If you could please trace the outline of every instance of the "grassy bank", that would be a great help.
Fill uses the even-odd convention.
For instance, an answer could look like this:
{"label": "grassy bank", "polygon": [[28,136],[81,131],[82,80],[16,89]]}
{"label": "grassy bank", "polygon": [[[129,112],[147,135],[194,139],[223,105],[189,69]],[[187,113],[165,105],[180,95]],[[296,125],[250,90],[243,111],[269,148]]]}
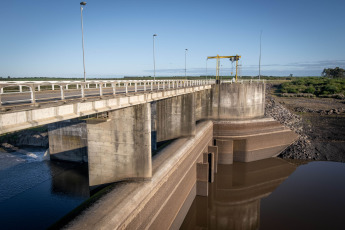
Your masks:
{"label": "grassy bank", "polygon": [[333,79],[322,77],[309,77],[303,78],[295,79],[289,82],[285,82],[280,85],[277,92],[283,94],[304,94],[313,95],[317,97],[336,97],[343,98],[345,93],[345,79]]}

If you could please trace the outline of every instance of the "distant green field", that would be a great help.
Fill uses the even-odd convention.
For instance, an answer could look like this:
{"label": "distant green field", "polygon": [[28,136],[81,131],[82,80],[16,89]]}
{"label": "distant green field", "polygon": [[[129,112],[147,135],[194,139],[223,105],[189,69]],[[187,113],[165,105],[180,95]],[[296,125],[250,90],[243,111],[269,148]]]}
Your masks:
{"label": "distant green field", "polygon": [[332,79],[323,77],[308,77],[306,78],[301,78],[295,79],[290,82],[286,82],[281,84],[278,89],[280,93],[287,93],[296,94],[301,93],[312,94],[319,97],[323,97],[331,95],[336,95],[340,96],[340,94],[345,95],[345,78],[336,79]]}

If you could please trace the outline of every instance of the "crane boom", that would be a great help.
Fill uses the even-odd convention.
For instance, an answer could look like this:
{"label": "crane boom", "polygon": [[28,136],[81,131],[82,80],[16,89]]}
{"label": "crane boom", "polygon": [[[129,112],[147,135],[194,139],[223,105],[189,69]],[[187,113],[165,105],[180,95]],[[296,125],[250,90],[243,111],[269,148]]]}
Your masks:
{"label": "crane boom", "polygon": [[214,56],[208,56],[207,59],[217,59],[216,62],[216,83],[219,84],[219,59],[224,58],[229,58],[231,62],[232,61],[236,61],[236,83],[237,81],[238,64],[238,60],[242,57],[241,56],[236,54],[235,56],[218,56],[220,55]]}

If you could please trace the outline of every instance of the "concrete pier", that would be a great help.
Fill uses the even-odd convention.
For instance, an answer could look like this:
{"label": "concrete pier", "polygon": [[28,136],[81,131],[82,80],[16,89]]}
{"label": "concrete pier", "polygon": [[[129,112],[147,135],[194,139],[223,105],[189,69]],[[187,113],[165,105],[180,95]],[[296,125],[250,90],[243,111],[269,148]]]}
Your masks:
{"label": "concrete pier", "polygon": [[58,160],[76,162],[88,162],[87,137],[87,133],[86,122],[82,120],[76,119],[64,121],[48,124],[49,147],[49,151],[51,160]]}
{"label": "concrete pier", "polygon": [[157,114],[152,116],[157,120],[153,122],[157,124],[155,127],[157,135],[157,142],[174,139],[180,137],[191,136],[195,135],[195,111],[194,94],[187,94],[163,100],[160,100],[153,104],[151,104],[156,106],[155,110]]}
{"label": "concrete pier", "polygon": [[150,104],[146,103],[126,108],[108,112],[108,117],[103,120],[95,119],[88,119],[87,124],[89,171],[89,180],[90,186],[96,186],[126,179],[137,178],[146,179],[151,178],[152,174],[151,153],[151,115]]}

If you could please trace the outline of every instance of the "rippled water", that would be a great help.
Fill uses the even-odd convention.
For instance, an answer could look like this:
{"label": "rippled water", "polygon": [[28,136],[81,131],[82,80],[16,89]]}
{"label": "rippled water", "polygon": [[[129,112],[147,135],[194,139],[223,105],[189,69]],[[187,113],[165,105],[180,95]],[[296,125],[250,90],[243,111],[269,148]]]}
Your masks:
{"label": "rippled water", "polygon": [[311,162],[304,165],[298,166],[279,159],[273,158],[251,163],[235,163],[231,165],[221,165],[213,183],[209,184],[209,197],[203,197],[197,196],[194,201],[180,229],[304,229],[344,229],[345,223],[344,213],[345,207],[345,164],[334,162]]}
{"label": "rippled water", "polygon": [[6,153],[0,152],[0,223],[1,229],[45,229],[76,207],[89,197],[89,191],[86,165],[72,163],[52,162],[45,155],[45,149],[31,148],[23,149],[16,152]]}

